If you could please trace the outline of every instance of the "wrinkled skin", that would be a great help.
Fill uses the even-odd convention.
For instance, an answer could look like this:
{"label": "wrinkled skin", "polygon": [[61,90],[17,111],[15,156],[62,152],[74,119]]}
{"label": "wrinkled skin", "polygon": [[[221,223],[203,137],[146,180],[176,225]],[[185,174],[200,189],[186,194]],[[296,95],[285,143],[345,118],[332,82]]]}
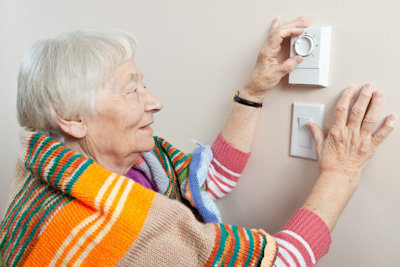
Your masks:
{"label": "wrinkled skin", "polygon": [[376,151],[378,147],[389,135],[393,130],[397,123],[397,117],[393,114],[389,115],[385,120],[382,126],[374,132],[374,128],[378,120],[380,108],[382,103],[383,96],[381,92],[375,90],[373,84],[366,84],[361,90],[359,95],[354,105],[350,108],[350,103],[355,94],[355,87],[350,87],[344,90],[337,103],[334,115],[334,121],[329,133],[325,136],[321,129],[315,124],[309,122],[307,125],[311,131],[315,141],[319,165],[320,174],[302,208],[309,209],[323,219],[330,231],[333,230],[340,216],[357,188],[360,181],[361,173],[368,163]]}
{"label": "wrinkled skin", "polygon": [[356,92],[354,87],[347,88],[342,94],[336,106],[333,126],[326,137],[321,129],[315,124],[309,123],[309,127],[315,139],[320,171],[322,173],[330,172],[341,173],[347,177],[358,178],[374,154],[378,147],[388,136],[395,127],[397,123],[397,117],[393,114],[388,117],[383,124],[376,132],[372,132],[378,120],[383,97],[382,91],[375,91],[373,84],[366,84],[362,88],[358,98],[354,105],[350,108],[350,103]]}
{"label": "wrinkled skin", "polygon": [[[297,66],[304,59],[300,56],[289,58],[280,63],[276,59],[281,49],[281,44],[284,38],[294,35],[302,34],[304,30],[309,24],[303,16],[299,18],[281,26],[278,18],[274,20],[267,40],[260,50],[256,63],[243,88],[240,92],[240,96],[248,101],[261,102],[267,92],[274,87],[281,79],[284,76],[297,67]],[[257,122],[257,116],[253,113],[260,110],[252,108],[243,111],[244,106],[240,105],[236,107],[240,110],[233,110],[222,132],[223,137],[234,147],[242,151],[248,151],[250,148]],[[191,195],[189,182],[186,187],[186,192],[185,197],[194,208],[195,204]],[[241,132],[237,133],[238,129],[244,130],[246,133]],[[245,141],[247,138],[248,142]]]}
{"label": "wrinkled skin", "polygon": [[280,63],[276,59],[281,49],[281,44],[284,39],[293,35],[299,35],[303,33],[305,28],[307,28],[309,24],[304,17],[300,17],[284,25],[280,25],[280,19],[276,18],[271,26],[269,35],[267,40],[260,50],[256,63],[248,79],[245,84],[244,88],[250,95],[254,95],[261,100],[269,90],[276,86],[283,76],[284,76],[296,68],[298,64],[302,62],[303,58],[298,55],[287,59]]}

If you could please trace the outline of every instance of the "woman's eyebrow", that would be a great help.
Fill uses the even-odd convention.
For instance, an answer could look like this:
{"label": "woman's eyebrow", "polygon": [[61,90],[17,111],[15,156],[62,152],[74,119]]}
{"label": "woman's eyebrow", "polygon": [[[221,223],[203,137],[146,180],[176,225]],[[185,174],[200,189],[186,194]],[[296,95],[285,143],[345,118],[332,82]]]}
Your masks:
{"label": "woman's eyebrow", "polygon": [[[139,74],[137,73],[129,73],[128,76],[127,80],[125,81],[129,82],[135,80],[133,81],[137,81],[139,77]],[[142,75],[144,74],[141,74],[141,78],[142,80],[144,76]]]}
{"label": "woman's eyebrow", "polygon": [[[124,79],[121,80],[120,86],[127,86],[133,82],[137,82],[139,77],[140,77],[138,73],[130,73],[126,75]],[[143,81],[143,74],[141,74],[141,78]]]}

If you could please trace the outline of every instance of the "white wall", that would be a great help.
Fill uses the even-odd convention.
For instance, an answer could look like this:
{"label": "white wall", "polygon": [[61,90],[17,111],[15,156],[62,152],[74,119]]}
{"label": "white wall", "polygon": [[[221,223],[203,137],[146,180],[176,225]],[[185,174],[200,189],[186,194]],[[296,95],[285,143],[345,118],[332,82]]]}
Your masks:
{"label": "white wall", "polygon": [[[392,112],[400,116],[400,76],[398,47],[400,43],[398,16],[400,1],[344,0],[327,1],[313,0],[249,1],[229,0],[219,1],[149,0],[145,1],[53,0],[21,1],[0,0],[0,69],[1,97],[0,114],[2,123],[0,145],[0,214],[4,213],[13,170],[14,159],[19,148],[15,104],[17,74],[20,61],[24,53],[36,40],[54,36],[64,30],[88,26],[114,27],[129,30],[139,38],[140,48],[136,61],[144,73],[147,87],[164,101],[165,108],[156,118],[156,132],[187,152],[194,148],[186,139],[195,138],[204,143],[211,143],[220,130],[231,107],[234,92],[242,86],[253,64],[273,18],[279,16],[288,21],[300,15],[306,15],[314,26],[331,25],[333,29],[329,88],[319,89],[288,85],[286,77],[267,97],[249,163],[236,190],[230,195],[219,202],[225,223],[249,227],[262,228],[271,233],[277,231],[303,202],[318,174],[317,162],[289,157],[291,105],[295,101],[325,104],[325,131],[332,121],[332,110],[341,90],[352,83],[359,86],[368,81],[374,82],[386,95],[381,117]],[[333,233],[333,243],[329,253],[318,266],[395,266],[399,255],[400,187],[400,131],[398,128],[382,146],[365,171],[360,186]],[[284,42],[284,56],[287,56],[288,43]]]}

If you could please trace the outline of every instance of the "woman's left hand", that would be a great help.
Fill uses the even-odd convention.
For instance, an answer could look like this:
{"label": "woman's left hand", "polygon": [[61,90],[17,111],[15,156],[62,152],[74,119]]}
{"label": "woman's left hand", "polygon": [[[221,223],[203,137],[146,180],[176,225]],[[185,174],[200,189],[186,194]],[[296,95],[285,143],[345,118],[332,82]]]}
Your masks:
{"label": "woman's left hand", "polygon": [[325,136],[319,126],[311,122],[306,126],[310,129],[316,143],[316,148],[321,175],[326,172],[339,174],[343,177],[352,180],[358,181],[362,171],[366,166],[376,151],[379,145],[386,139],[396,126],[397,122],[397,118],[395,114],[388,116],[383,124],[375,133],[373,131],[379,117],[380,108],[382,104],[383,94],[379,91],[375,91],[374,85],[369,83],[363,86],[357,100],[350,110],[350,105],[351,101],[355,94],[355,88],[351,86],[346,89],[342,94],[336,106],[334,118],[334,122],[327,136]]}
{"label": "woman's left hand", "polygon": [[280,19],[276,18],[271,27],[269,36],[259,53],[256,64],[253,69],[245,85],[241,94],[246,94],[248,100],[251,96],[251,100],[261,102],[267,92],[275,86],[281,79],[284,76],[296,68],[298,64],[302,62],[303,58],[301,56],[297,55],[279,63],[276,58],[281,50],[281,44],[284,38],[294,35],[299,35],[303,33],[304,29],[308,27],[309,23],[304,17],[300,17],[284,25],[280,25]]}

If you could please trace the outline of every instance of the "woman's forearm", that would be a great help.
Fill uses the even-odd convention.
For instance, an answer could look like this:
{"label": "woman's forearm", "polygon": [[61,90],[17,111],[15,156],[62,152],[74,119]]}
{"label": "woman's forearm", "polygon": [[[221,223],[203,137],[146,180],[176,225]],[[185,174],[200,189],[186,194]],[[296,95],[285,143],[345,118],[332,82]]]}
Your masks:
{"label": "woman's forearm", "polygon": [[352,177],[345,174],[332,172],[328,172],[320,174],[320,175],[313,187],[311,192],[302,207],[303,208],[310,210],[317,214],[327,225],[331,233],[344,209],[347,205],[355,191],[359,182],[359,177]]}
{"label": "woman's forearm", "polygon": [[[233,147],[244,152],[250,152],[251,145],[254,138],[256,128],[259,117],[260,116],[261,108],[259,108],[248,106],[235,102],[231,112],[221,133],[222,137]],[[261,103],[262,99],[253,96],[249,94],[243,89],[240,92],[240,97],[249,101]]]}
{"label": "woman's forearm", "polygon": [[[284,76],[294,69],[302,62],[303,58],[299,56],[292,57],[280,62],[276,59],[281,49],[281,42],[286,38],[295,35],[301,35],[309,24],[303,16],[286,24],[280,25],[280,21],[278,18],[274,20],[267,40],[261,48],[255,65],[249,77],[244,86],[240,91],[239,96],[245,100],[257,103],[262,103],[264,97],[268,91],[275,87],[280,80]],[[252,107],[237,103],[235,103],[232,111],[221,133],[224,139],[235,148],[249,153],[255,133],[256,126],[259,118],[261,108]]]}
{"label": "woman's forearm", "polygon": [[342,94],[335,108],[334,121],[332,126],[326,137],[322,130],[316,124],[308,123],[307,127],[310,129],[316,143],[317,152],[320,172],[321,173],[303,207],[313,211],[325,221],[331,231],[335,226],[338,219],[354,193],[358,185],[362,171],[366,166],[382,142],[388,137],[395,127],[397,123],[397,117],[393,114],[387,117],[382,125],[375,132],[373,131],[378,120],[380,108],[382,103],[383,95],[381,91],[375,91],[373,84],[368,83],[364,85],[359,94],[352,108],[350,104],[356,92],[354,87],[348,87]]}

